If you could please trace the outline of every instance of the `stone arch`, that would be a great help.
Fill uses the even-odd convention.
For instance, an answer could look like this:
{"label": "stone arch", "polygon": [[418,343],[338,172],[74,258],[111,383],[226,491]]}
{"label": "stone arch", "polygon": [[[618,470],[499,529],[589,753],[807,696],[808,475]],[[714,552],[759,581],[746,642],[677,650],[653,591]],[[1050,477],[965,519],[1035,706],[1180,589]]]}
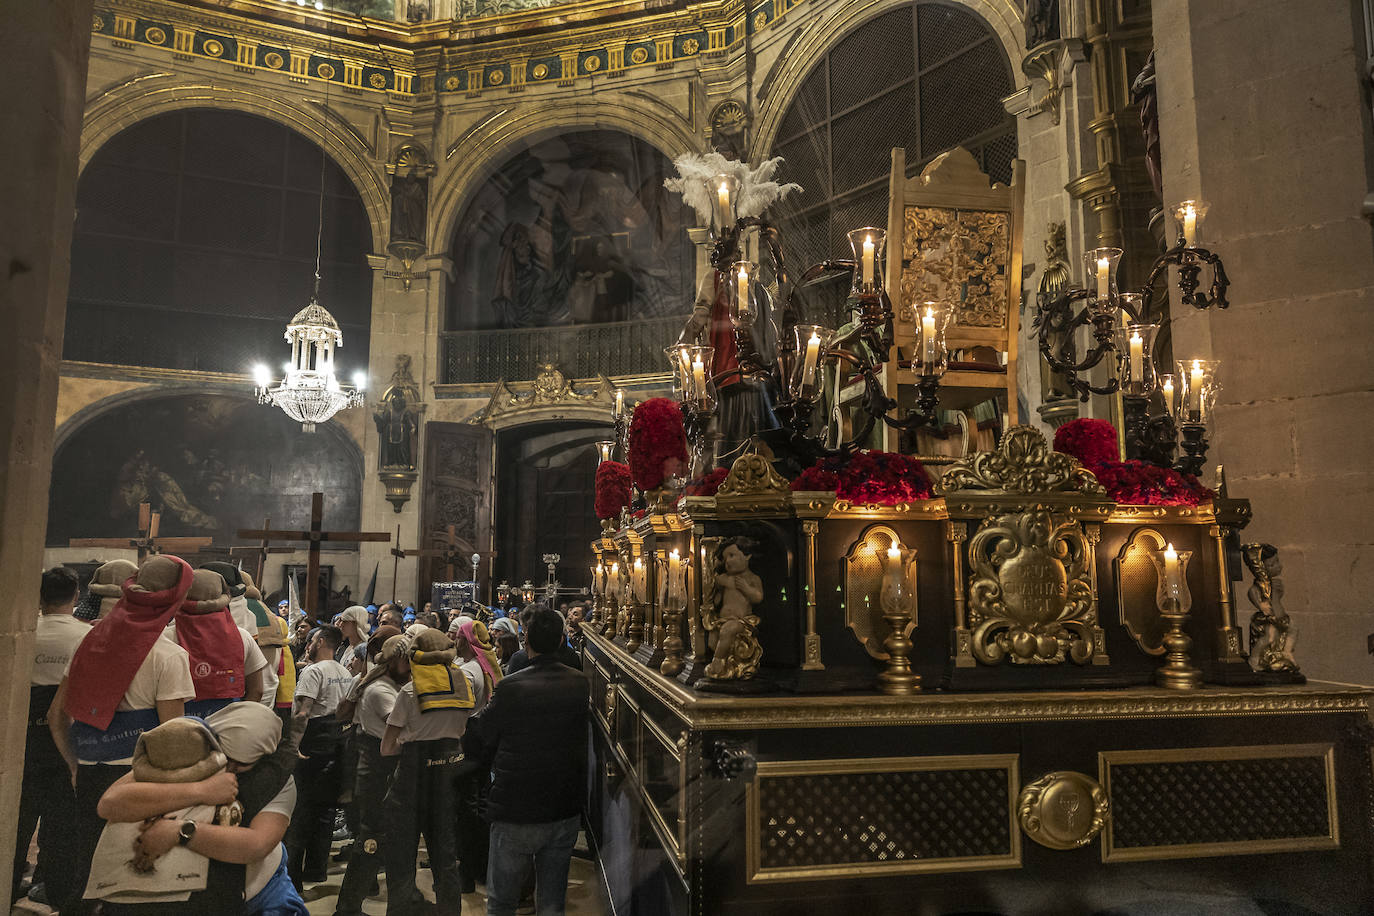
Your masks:
{"label": "stone arch", "polygon": [[614,102],[555,104],[549,107],[532,106],[507,112],[482,122],[461,138],[448,152],[445,160],[456,160],[457,164],[440,182],[440,187],[433,197],[431,251],[447,251],[464,208],[483,182],[521,147],[570,130],[615,130],[631,135],[651,145],[670,159],[700,149],[701,139],[689,125],[678,119],[665,116],[662,108],[632,98],[616,96]]}
{"label": "stone arch", "polygon": [[313,108],[283,96],[264,94],[243,87],[190,83],[156,82],[149,86],[140,79],[96,97],[87,106],[81,138],[79,169],[83,172],[96,153],[108,141],[131,125],[160,114],[195,108],[231,110],[260,116],[296,131],[319,146],[346,174],[362,199],[372,233],[373,252],[386,248],[390,213],[390,194],[381,169],[377,165],[373,150],[337,112]]}
{"label": "stone arch", "polygon": [[[910,4],[913,0],[878,0],[867,4],[835,3],[829,15],[812,18],[784,59],[778,62],[773,89],[757,112],[750,158],[757,160],[771,150],[783,116],[803,81],[823,55],[859,26],[889,11]],[[945,0],[952,5],[967,9],[982,19],[997,38],[1007,59],[1012,64],[1011,71],[1018,88],[1028,81],[1016,66],[1024,53],[1022,18],[1012,0]]]}

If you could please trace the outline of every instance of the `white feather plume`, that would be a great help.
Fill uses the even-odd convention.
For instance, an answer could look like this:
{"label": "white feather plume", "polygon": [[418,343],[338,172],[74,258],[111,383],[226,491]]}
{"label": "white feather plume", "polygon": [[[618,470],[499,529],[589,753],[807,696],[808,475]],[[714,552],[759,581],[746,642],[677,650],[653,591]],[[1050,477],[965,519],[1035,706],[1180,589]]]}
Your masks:
{"label": "white feather plume", "polygon": [[710,223],[714,205],[710,187],[713,178],[722,175],[734,176],[738,182],[738,212],[741,217],[758,216],[767,208],[790,193],[801,191],[801,186],[795,183],[781,184],[771,179],[783,160],[779,157],[765,161],[753,169],[746,163],[729,159],[716,151],[702,154],[684,154],[673,161],[679,176],[665,180],[664,185],[667,190],[681,194],[685,203],[690,206],[704,223]]}

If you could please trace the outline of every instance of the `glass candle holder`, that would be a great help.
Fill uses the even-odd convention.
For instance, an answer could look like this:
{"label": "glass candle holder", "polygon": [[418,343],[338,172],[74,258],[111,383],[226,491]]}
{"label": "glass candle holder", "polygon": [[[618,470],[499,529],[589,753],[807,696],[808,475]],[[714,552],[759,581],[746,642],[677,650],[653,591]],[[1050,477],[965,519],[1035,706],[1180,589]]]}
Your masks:
{"label": "glass candle holder", "polygon": [[737,176],[719,173],[707,182],[707,189],[712,206],[712,217],[711,230],[714,237],[719,239],[735,230],[738,219],[738,200],[739,182]]}
{"label": "glass candle holder", "polygon": [[713,410],[716,405],[716,388],[712,380],[714,351],[713,346],[694,346],[679,347],[678,365],[681,372],[680,387],[682,400],[698,410],[705,411]]}
{"label": "glass candle holder", "polygon": [[595,443],[597,450],[599,464],[611,460],[615,445],[614,440],[600,440]]}
{"label": "glass candle holder", "polygon": [[1115,345],[1117,361],[1117,376],[1123,394],[1147,397],[1153,392],[1157,383],[1153,354],[1155,339],[1159,329],[1159,324],[1128,323],[1116,330]]}
{"label": "glass candle holder", "polygon": [[1208,422],[1216,393],[1220,388],[1217,376],[1220,361],[1203,359],[1179,360],[1176,365],[1180,389],[1177,395],[1179,409],[1176,415],[1180,423],[1204,424]]}
{"label": "glass candle holder", "polygon": [[691,351],[693,344],[679,343],[664,349],[672,374],[674,390],[680,401],[687,401],[690,396],[691,374]]}
{"label": "glass candle holder", "polygon": [[799,324],[794,326],[793,333],[796,350],[788,380],[790,395],[795,399],[810,401],[818,397],[822,374],[822,365],[828,348],[833,340],[833,332],[824,326]]}
{"label": "glass candle holder", "polygon": [[1094,300],[1101,302],[1114,299],[1117,293],[1116,276],[1119,261],[1123,253],[1123,249],[1103,247],[1087,251],[1084,255],[1087,273],[1087,281],[1086,286]]}
{"label": "glass candle holder", "polygon": [[951,311],[940,301],[929,300],[920,303],[917,311],[920,334],[917,352],[912,356],[912,369],[916,375],[941,375],[946,371],[948,363],[948,351],[945,338],[946,329]]}
{"label": "glass candle holder", "polygon": [[738,261],[733,264],[729,276],[729,287],[731,296],[730,317],[737,327],[752,328],[758,316],[758,306],[754,290],[757,265],[751,261]]}
{"label": "glass candle holder", "polygon": [[1197,233],[1208,211],[1208,205],[1200,199],[1191,199],[1182,201],[1173,207],[1173,216],[1179,228],[1179,234],[1184,246],[1190,248],[1197,247]]}
{"label": "glass candle holder", "polygon": [[852,248],[855,265],[850,295],[868,297],[880,295],[884,288],[886,231],[880,228],[870,226],[852,230],[847,234]]}
{"label": "glass candle holder", "polygon": [[1176,383],[1174,374],[1159,374],[1157,378],[1157,387],[1161,400],[1164,412],[1172,416],[1177,416],[1176,389]]}

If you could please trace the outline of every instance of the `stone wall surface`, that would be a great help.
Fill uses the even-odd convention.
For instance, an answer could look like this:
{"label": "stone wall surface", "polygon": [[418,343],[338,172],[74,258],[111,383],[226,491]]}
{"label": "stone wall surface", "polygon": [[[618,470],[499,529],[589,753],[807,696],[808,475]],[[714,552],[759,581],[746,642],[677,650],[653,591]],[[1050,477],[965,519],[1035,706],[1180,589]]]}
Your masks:
{"label": "stone wall surface", "polygon": [[0,315],[4,315],[6,358],[0,361],[0,535],[0,579],[5,585],[0,602],[0,825],[0,862],[11,863],[23,764],[33,640],[46,517],[58,375],[67,290],[78,151],[90,40],[91,0],[60,3],[7,4],[0,36],[0,74],[13,90],[0,113],[0,211],[13,217],[0,222]]}
{"label": "stone wall surface", "polygon": [[[1360,206],[1370,188],[1370,125],[1360,75],[1364,47],[1350,0],[1255,0],[1199,3],[1154,0],[1165,196],[1169,202],[1199,196],[1211,205],[1199,242],[1223,254],[1232,285],[1230,310],[1199,313],[1174,303],[1174,355],[1219,358],[1222,380],[1209,463],[1225,465],[1231,492],[1253,500],[1256,519],[1241,537],[1278,545],[1285,569],[1287,607],[1301,630],[1297,654],[1309,676],[1352,682],[1374,682],[1365,640],[1374,625],[1366,590],[1374,574],[1374,472],[1368,461],[1374,405],[1374,245]],[[1242,598],[1237,610],[1245,620],[1252,610]]]}

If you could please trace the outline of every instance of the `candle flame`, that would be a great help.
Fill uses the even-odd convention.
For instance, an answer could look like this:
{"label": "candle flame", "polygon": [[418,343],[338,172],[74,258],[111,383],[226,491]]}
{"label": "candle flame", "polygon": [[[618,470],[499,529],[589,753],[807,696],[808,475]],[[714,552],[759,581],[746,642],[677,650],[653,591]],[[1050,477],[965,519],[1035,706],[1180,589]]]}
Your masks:
{"label": "candle flame", "polygon": [[671,551],[669,555],[671,559],[676,560],[680,558],[679,550],[675,548]]}
{"label": "candle flame", "polygon": [[1097,259],[1097,265],[1100,270],[1104,270],[1110,267],[1110,259],[1105,257]]}
{"label": "candle flame", "polygon": [[739,279],[744,280],[748,280],[748,272],[746,268],[741,267],[738,273]]}
{"label": "candle flame", "polygon": [[1201,373],[1201,360],[1194,359],[1192,365],[1192,373]]}
{"label": "candle flame", "polygon": [[1166,548],[1165,555],[1167,559],[1172,560],[1177,559],[1177,553],[1171,543],[1169,543]]}
{"label": "candle flame", "polygon": [[1137,332],[1133,332],[1130,341],[1133,344],[1138,344],[1142,343],[1141,335]]}
{"label": "candle flame", "polygon": [[900,559],[900,549],[897,541],[893,540],[890,545],[887,552],[890,559]]}
{"label": "candle flame", "polygon": [[813,331],[808,342],[809,343],[816,343],[817,345],[821,342],[817,332]]}
{"label": "candle flame", "polygon": [[722,182],[719,188],[719,193],[724,195],[729,193],[728,183]]}
{"label": "candle flame", "polygon": [[926,312],[926,318],[933,320],[934,316],[934,311],[933,307],[927,307]]}
{"label": "candle flame", "polygon": [[1190,201],[1185,204],[1184,210],[1185,218],[1195,218],[1196,212],[1194,204]]}

